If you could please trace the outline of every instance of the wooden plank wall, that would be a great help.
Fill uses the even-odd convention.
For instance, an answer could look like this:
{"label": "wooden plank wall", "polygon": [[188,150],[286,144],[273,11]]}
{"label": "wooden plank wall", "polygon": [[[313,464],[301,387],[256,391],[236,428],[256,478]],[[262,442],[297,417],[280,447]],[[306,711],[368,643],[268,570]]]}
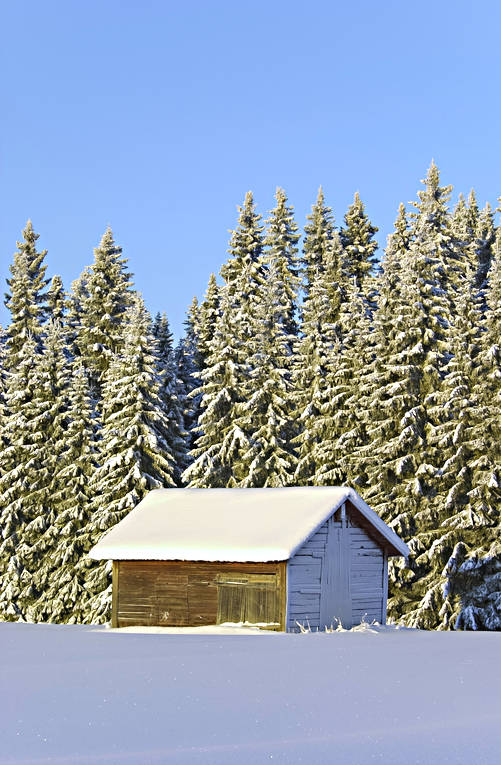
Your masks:
{"label": "wooden plank wall", "polygon": [[384,573],[387,565],[384,551],[368,532],[370,529],[361,525],[361,520],[356,525],[352,514],[352,524],[350,529],[351,563],[351,587],[353,624],[359,624],[364,618],[370,622],[374,620],[383,624],[386,608],[386,599],[384,589]]}
{"label": "wooden plank wall", "polygon": [[[349,544],[343,546],[343,561],[330,561],[331,579],[340,563],[349,570],[343,570],[339,588],[351,600],[351,621],[354,626],[364,619],[384,623],[386,612],[385,574],[387,567],[387,557],[379,539],[373,538],[371,526],[351,504],[347,504],[347,516],[348,528],[343,531],[337,515],[335,520],[330,520],[332,530],[336,533],[347,532]],[[325,609],[321,607],[322,582],[326,583],[326,575],[329,568],[327,557],[339,554],[339,545],[328,545],[329,521],[327,521],[300,549],[287,565],[287,631],[299,631],[299,624],[314,629],[321,628],[321,617],[325,619]],[[330,603],[325,606],[340,610],[336,603],[337,594],[333,593]],[[349,614],[345,615],[345,610],[340,615],[345,626],[350,626]],[[346,574],[350,579],[346,587]]]}
{"label": "wooden plank wall", "polygon": [[120,627],[140,625],[151,626],[191,626],[216,624],[218,611],[218,574],[274,574],[277,578],[277,586],[280,590],[278,621],[282,630],[285,626],[285,563],[229,563],[150,561],[117,561],[115,565],[114,585],[115,589],[116,626]]}
{"label": "wooden plank wall", "polygon": [[343,506],[342,511],[328,521],[328,535],[321,580],[320,623],[321,629],[341,626],[347,629],[351,628],[353,623],[351,588],[351,554],[350,521]]}
{"label": "wooden plank wall", "polygon": [[313,628],[318,628],[320,623],[320,599],[322,567],[327,541],[327,522],[300,548],[296,555],[287,564],[287,588],[288,592],[287,615],[287,630],[294,632],[299,631],[298,623]]}

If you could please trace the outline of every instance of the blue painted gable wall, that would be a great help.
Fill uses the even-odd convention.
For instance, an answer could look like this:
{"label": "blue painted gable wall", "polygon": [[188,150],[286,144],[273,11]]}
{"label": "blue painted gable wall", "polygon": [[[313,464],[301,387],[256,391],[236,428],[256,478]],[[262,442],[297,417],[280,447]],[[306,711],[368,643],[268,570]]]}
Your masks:
{"label": "blue painted gable wall", "polygon": [[348,510],[346,522],[342,524],[338,511],[336,515],[328,519],[288,562],[287,571],[287,631],[300,631],[299,625],[323,630],[325,626],[337,625],[339,619],[346,628],[359,623],[364,619],[384,623],[386,612],[386,570],[387,562],[383,548],[369,535],[370,529],[354,522]]}

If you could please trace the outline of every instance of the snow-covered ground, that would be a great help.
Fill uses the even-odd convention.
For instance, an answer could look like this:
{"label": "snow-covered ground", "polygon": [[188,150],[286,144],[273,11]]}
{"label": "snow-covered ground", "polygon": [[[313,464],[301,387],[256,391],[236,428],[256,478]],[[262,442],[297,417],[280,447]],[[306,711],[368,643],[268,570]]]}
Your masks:
{"label": "snow-covered ground", "polygon": [[255,765],[260,763],[361,765],[372,762],[400,765],[445,765],[499,765],[501,754],[501,633],[447,633],[389,629],[292,635],[227,628],[220,629],[134,631],[87,627],[2,623],[0,627],[0,763],[139,763],[162,763],[218,765]]}

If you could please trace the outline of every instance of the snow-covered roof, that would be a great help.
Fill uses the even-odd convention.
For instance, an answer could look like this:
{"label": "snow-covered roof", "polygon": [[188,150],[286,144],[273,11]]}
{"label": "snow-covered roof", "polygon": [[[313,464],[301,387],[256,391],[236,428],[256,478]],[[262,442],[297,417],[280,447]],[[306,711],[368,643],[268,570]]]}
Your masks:
{"label": "snow-covered roof", "polygon": [[343,502],[350,500],[387,544],[388,554],[407,556],[410,552],[405,544],[350,487],[289,487],[284,488],[233,489],[163,489],[151,491],[125,518],[109,531],[89,553],[93,559],[136,560],[182,560],[244,562],[258,562],[288,560]]}

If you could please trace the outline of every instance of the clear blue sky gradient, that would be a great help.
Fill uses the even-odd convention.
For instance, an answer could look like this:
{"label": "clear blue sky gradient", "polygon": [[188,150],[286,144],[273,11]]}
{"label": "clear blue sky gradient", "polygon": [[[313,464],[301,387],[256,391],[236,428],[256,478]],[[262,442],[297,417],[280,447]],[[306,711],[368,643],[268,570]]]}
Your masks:
{"label": "clear blue sky gradient", "polygon": [[[217,272],[227,256],[228,230],[236,225],[237,209],[248,189],[253,191],[261,214],[273,208],[275,187],[284,187],[302,228],[321,183],[338,224],[358,189],[383,246],[395,220],[399,202],[413,200],[433,156],[445,182],[454,184],[454,197],[474,186],[481,206],[488,200],[494,207],[501,192],[500,107],[499,92],[501,3],[455,0],[415,3],[387,1],[270,2],[125,0],[49,0],[2,2],[0,53],[2,66],[0,146],[1,153],[0,274],[3,284],[21,231],[30,216],[47,252],[48,274],[60,273],[67,288],[93,258],[93,250],[109,223],[128,257],[136,284],[152,313],[165,310],[177,337],[193,294],[203,297],[211,270]],[[0,319],[5,325],[9,316],[2,306]]]}

